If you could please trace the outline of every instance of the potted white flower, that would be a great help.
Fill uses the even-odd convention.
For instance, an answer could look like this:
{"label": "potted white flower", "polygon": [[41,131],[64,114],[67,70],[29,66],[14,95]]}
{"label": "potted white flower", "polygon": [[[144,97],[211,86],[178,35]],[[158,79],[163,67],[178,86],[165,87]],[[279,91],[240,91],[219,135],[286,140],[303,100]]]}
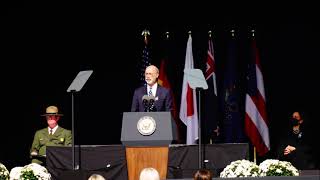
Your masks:
{"label": "potted white flower", "polygon": [[0,164],[0,180],[9,180],[9,172],[5,166],[1,163]]}
{"label": "potted white flower", "polygon": [[230,163],[232,164],[230,164],[224,168],[220,175],[221,178],[225,178],[244,177],[258,177],[259,175],[259,166],[254,163],[250,161],[246,160],[242,159],[244,160],[237,160]]}
{"label": "potted white flower", "polygon": [[11,169],[9,177],[10,177],[10,180],[19,180],[20,179],[21,171],[21,169],[24,167],[15,167]]}
{"label": "potted white flower", "polygon": [[299,176],[299,173],[297,169],[289,162],[285,161],[281,161],[273,159],[268,159],[260,163],[259,167],[260,171],[259,170],[260,176]]}
{"label": "potted white flower", "polygon": [[11,170],[10,175],[10,180],[49,180],[51,179],[51,175],[50,174],[45,167],[40,165],[36,163],[32,163],[22,167],[16,167]]}

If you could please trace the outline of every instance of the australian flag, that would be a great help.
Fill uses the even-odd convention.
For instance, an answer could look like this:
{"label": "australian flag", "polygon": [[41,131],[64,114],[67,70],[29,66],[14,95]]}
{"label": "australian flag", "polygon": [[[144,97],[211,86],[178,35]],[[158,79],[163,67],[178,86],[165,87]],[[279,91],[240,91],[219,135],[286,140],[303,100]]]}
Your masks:
{"label": "australian flag", "polygon": [[204,143],[215,143],[219,141],[219,136],[218,115],[218,104],[217,93],[216,72],[216,62],[214,56],[214,51],[212,39],[213,38],[209,37],[207,54],[206,65],[205,77],[208,85],[208,89],[204,92],[204,99],[203,99],[205,103],[204,110],[204,117],[202,126],[204,130],[203,134],[202,138],[203,136]]}

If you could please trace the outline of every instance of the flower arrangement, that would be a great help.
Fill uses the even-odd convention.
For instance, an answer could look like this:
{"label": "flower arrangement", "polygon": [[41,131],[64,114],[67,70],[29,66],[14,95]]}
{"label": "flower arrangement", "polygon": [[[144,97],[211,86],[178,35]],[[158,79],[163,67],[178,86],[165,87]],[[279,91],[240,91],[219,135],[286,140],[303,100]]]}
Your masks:
{"label": "flower arrangement", "polygon": [[49,172],[48,172],[46,168],[36,163],[32,163],[22,167],[16,167],[11,170],[10,175],[10,180],[50,180],[51,178],[51,176]]}
{"label": "flower arrangement", "polygon": [[221,179],[222,178],[244,177],[273,176],[299,176],[299,173],[297,169],[289,162],[285,161],[281,161],[273,159],[268,159],[264,161],[259,165],[259,166],[252,162],[247,160],[238,160],[234,161],[223,169],[223,170],[220,174]]}
{"label": "flower arrangement", "polygon": [[9,177],[10,175],[10,180],[19,180],[21,173],[21,169],[24,167],[15,167],[11,169],[10,173]]}
{"label": "flower arrangement", "polygon": [[259,166],[254,163],[250,161],[246,160],[242,159],[244,160],[237,160],[230,163],[232,164],[230,164],[224,168],[220,175],[221,178],[225,178],[244,177],[258,177],[259,175]]}
{"label": "flower arrangement", "polygon": [[0,164],[0,180],[8,180],[9,178],[9,172],[5,166],[1,163]]}
{"label": "flower arrangement", "polygon": [[299,176],[299,173],[297,169],[289,162],[285,161],[281,161],[273,159],[268,159],[260,163],[259,167],[260,171],[259,172],[260,176]]}

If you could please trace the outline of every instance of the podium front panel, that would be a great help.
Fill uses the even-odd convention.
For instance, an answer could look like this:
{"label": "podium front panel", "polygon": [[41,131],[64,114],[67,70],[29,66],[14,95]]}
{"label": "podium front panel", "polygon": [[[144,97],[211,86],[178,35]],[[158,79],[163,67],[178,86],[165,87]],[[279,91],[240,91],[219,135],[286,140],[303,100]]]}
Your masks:
{"label": "podium front panel", "polygon": [[[172,143],[173,137],[172,135],[173,133],[171,112],[124,112],[123,115],[122,126],[121,137],[121,141],[123,145],[128,146],[167,146]],[[143,135],[138,131],[137,124],[139,120],[146,116],[148,116],[153,118],[156,124],[156,128],[154,132],[150,135]]]}

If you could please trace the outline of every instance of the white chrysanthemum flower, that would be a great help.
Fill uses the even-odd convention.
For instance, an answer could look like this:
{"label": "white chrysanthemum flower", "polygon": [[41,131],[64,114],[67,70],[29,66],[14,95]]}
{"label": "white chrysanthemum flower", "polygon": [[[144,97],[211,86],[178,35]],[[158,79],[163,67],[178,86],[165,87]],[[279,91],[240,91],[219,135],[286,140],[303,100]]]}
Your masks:
{"label": "white chrysanthemum flower", "polygon": [[241,177],[249,177],[270,176],[298,176],[299,174],[298,170],[289,162],[285,161],[281,161],[274,159],[269,159],[264,161],[258,166],[254,163],[247,160],[239,160],[231,162],[230,164],[226,166],[222,172],[220,173],[220,177],[224,178]]}
{"label": "white chrysanthemum flower", "polygon": [[5,165],[4,166],[1,162],[0,165],[0,179],[4,179],[7,180],[9,177],[9,172]]}
{"label": "white chrysanthemum flower", "polygon": [[258,176],[259,168],[256,164],[247,160],[239,160],[231,162],[229,165],[228,164],[220,174],[220,177],[224,178],[241,177],[247,177]]}
{"label": "white chrysanthemum flower", "polygon": [[298,170],[289,162],[285,161],[281,161],[273,159],[269,159],[264,161],[259,165],[260,171],[260,176],[298,176],[299,174]]}
{"label": "white chrysanthemum flower", "polygon": [[20,179],[21,171],[23,167],[15,167],[11,169],[10,173],[9,177],[10,175],[10,180],[19,180]]}
{"label": "white chrysanthemum flower", "polygon": [[9,172],[5,166],[5,164],[4,166],[1,162],[0,165],[0,180],[8,180],[9,176]]}
{"label": "white chrysanthemum flower", "polygon": [[[45,167],[35,163],[31,163],[23,167],[17,167],[12,169],[10,173],[10,180],[18,180],[28,178],[30,176],[30,172],[31,172],[31,176],[36,177],[40,180],[49,180],[51,179],[51,175],[50,174]],[[29,176],[28,177],[24,177],[27,176]]]}

